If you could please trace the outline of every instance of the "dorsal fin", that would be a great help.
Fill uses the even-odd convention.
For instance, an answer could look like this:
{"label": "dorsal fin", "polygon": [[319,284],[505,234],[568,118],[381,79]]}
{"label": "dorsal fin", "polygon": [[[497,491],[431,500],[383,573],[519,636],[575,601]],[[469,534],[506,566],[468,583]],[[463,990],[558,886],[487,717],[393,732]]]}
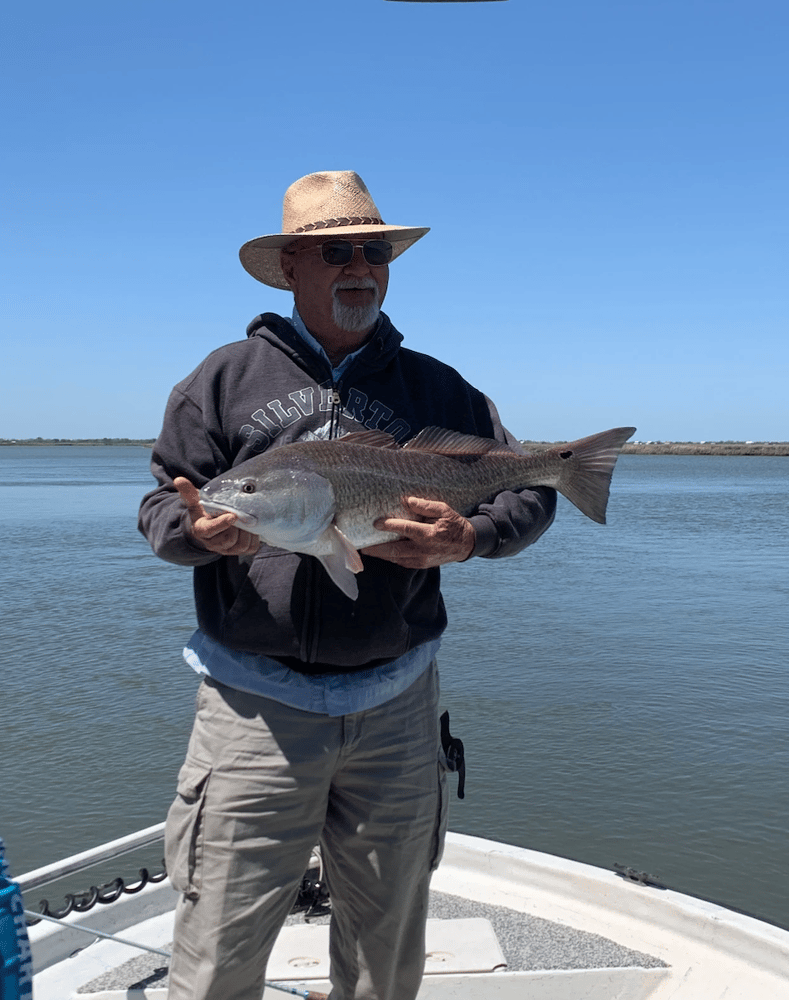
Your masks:
{"label": "dorsal fin", "polygon": [[358,431],[353,431],[339,438],[335,439],[344,443],[350,443],[370,447],[399,449],[397,442],[393,436],[385,432],[376,430],[362,430]]}
{"label": "dorsal fin", "polygon": [[426,427],[404,445],[405,449],[427,452],[461,459],[486,455],[514,455],[512,449],[507,445],[494,439],[469,435],[437,427]]}

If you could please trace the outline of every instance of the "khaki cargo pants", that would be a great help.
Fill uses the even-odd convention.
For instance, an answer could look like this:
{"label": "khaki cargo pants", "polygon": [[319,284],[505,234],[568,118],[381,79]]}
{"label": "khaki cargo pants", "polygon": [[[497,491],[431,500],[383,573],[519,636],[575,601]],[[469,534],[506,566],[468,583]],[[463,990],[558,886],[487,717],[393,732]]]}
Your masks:
{"label": "khaki cargo pants", "polygon": [[430,873],[440,858],[446,824],[446,783],[439,755],[437,667],[434,663],[406,692],[376,709],[334,718],[300,711],[268,699],[239,692],[206,679],[198,691],[196,718],[184,766],[179,774],[178,795],[168,814],[165,839],[166,863],[174,887],[182,893],[177,908],[168,1000],[261,1000],[268,957],[282,924],[292,906],[313,847],[320,842],[332,904],[330,940],[332,1000],[414,1000],[424,968],[424,934]]}

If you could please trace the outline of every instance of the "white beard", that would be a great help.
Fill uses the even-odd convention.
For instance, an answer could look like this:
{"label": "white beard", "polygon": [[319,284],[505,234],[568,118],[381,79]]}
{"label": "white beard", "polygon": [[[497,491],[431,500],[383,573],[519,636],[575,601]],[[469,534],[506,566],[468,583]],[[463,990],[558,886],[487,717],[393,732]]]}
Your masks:
{"label": "white beard", "polygon": [[[332,287],[332,317],[335,324],[341,329],[347,332],[363,332],[371,328],[377,321],[380,311],[379,291],[378,286],[373,278],[361,279],[339,279]],[[375,293],[374,300],[366,305],[352,306],[346,305],[339,301],[336,294],[339,288],[372,288]]]}

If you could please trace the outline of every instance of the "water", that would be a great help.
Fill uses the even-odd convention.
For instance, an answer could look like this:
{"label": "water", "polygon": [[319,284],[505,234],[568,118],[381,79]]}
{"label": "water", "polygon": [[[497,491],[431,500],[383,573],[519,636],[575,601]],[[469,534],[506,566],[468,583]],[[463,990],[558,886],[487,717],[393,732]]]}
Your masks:
{"label": "water", "polygon": [[[648,871],[673,887],[734,906],[789,928],[787,829],[789,822],[789,675],[787,671],[789,569],[789,462],[786,458],[623,456],[617,465],[607,528],[596,527],[562,499],[558,521],[537,545],[513,560],[471,562],[445,571],[445,593],[452,621],[441,653],[443,699],[468,755],[467,799],[453,802],[451,828],[609,867],[617,862]],[[0,574],[3,695],[0,827],[14,871],[19,873],[163,819],[189,734],[196,679],[179,657],[194,624],[189,571],[157,561],[135,527],[136,507],[150,481],[145,448],[0,448],[0,497],[7,530]]]}

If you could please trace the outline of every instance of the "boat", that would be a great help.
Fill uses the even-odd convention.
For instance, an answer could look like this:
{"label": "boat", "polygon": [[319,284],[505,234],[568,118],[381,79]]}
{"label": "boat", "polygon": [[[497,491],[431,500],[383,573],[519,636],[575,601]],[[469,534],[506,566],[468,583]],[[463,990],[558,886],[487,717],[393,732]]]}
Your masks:
{"label": "boat", "polygon": [[[789,1000],[789,931],[727,908],[664,887],[646,873],[620,867],[610,871],[547,854],[463,834],[448,833],[443,858],[432,880],[425,972],[419,1000],[689,1000]],[[90,907],[91,899],[65,916],[43,919],[28,928],[33,958],[35,1000],[166,1000],[167,951],[171,941],[176,894],[163,872],[149,876],[146,868],[137,883],[124,887],[121,879],[86,894],[90,897],[117,895],[116,902]],[[316,1000],[329,994],[327,905],[317,903],[307,911],[290,915],[269,962],[264,1000],[277,1000],[287,993]],[[25,911],[31,914],[36,891],[50,883],[146,847],[161,852],[163,823],[23,875],[15,880],[25,894]],[[313,859],[313,889],[321,890],[319,853]]]}

